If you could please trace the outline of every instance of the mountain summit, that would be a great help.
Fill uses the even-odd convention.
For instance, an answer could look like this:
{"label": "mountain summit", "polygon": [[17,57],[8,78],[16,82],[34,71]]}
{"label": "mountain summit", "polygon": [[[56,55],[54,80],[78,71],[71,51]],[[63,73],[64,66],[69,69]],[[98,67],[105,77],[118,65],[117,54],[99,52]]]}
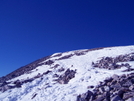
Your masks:
{"label": "mountain summit", "polygon": [[20,68],[5,76],[0,78],[0,101],[134,101],[134,46],[121,46],[119,47],[111,47],[103,48],[89,49],[79,50],[61,53],[56,53],[50,56],[40,59]]}

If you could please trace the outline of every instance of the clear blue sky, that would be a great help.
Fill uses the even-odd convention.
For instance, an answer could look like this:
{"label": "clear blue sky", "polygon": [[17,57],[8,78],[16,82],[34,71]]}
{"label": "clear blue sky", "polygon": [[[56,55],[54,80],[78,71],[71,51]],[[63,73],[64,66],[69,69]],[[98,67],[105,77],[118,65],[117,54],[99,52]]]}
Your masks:
{"label": "clear blue sky", "polygon": [[62,52],[80,49],[87,49],[99,47],[115,46],[134,45],[134,0],[0,0],[0,76],[3,76],[11,72],[16,69],[29,63],[40,58],[50,55],[57,52]]}

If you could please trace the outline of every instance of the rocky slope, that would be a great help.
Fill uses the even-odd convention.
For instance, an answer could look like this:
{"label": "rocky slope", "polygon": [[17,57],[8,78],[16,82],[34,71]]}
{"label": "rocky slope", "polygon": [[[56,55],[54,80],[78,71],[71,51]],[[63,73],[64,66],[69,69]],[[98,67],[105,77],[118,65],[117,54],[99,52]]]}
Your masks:
{"label": "rocky slope", "polygon": [[5,76],[0,78],[0,101],[26,101],[24,100],[31,101],[134,101],[134,46],[124,46],[120,47],[113,47],[103,48],[89,49],[73,51],[62,53],[56,53],[52,55],[38,60],[25,66],[20,68],[13,72]]}

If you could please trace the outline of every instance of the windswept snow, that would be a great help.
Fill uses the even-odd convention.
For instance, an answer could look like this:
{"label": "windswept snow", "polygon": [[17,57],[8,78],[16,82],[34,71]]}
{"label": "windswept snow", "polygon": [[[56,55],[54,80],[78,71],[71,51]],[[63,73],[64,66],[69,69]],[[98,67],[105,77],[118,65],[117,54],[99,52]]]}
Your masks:
{"label": "windswept snow", "polygon": [[[132,73],[130,72],[122,72],[125,68],[125,67],[120,69],[112,70],[111,70],[96,68],[92,66],[92,62],[95,62],[99,60],[103,57],[114,57],[125,54],[133,53],[134,51],[134,46],[125,46],[127,47],[121,46],[123,47],[113,47],[105,48],[98,50],[90,51],[86,50],[82,50],[72,51],[64,53],[57,53],[52,55],[50,59],[50,60],[54,61],[54,63],[50,65],[45,65],[39,66],[35,69],[30,72],[31,73],[27,73],[8,81],[13,82],[17,80],[24,80],[28,78],[32,78],[39,74],[43,74],[44,72],[51,71],[51,72],[45,75],[30,82],[23,84],[21,88],[18,88],[10,89],[4,92],[0,92],[0,101],[76,101],[76,97],[80,94],[81,94],[85,92],[89,89],[88,86],[97,86],[99,82],[104,80],[106,77],[110,77],[114,74],[122,75],[123,74]],[[70,70],[76,70],[76,73],[74,78],[70,80],[68,84],[61,84],[55,81],[56,77],[55,79],[54,74],[61,75],[65,72],[64,71],[60,72],[57,70],[63,67],[66,71],[69,67]],[[80,55],[80,56],[75,55],[75,52],[80,52],[82,51],[86,51],[84,55]],[[66,59],[57,60],[60,58],[69,55],[72,54],[72,56]],[[134,68],[134,62],[126,62],[130,64],[131,64],[132,68]],[[58,64],[58,65],[55,69],[54,66]],[[58,54],[63,54],[59,56],[58,55]]]}

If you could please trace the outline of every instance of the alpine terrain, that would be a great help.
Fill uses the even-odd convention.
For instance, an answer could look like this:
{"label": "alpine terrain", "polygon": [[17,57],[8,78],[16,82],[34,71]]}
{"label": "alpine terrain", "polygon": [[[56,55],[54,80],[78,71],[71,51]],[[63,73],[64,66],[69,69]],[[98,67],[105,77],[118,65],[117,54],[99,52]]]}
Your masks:
{"label": "alpine terrain", "polygon": [[7,75],[0,78],[0,101],[134,101],[134,46],[119,46],[117,47],[111,47],[103,48],[89,49],[79,50],[61,53],[56,53],[50,56],[44,57],[18,69]]}

